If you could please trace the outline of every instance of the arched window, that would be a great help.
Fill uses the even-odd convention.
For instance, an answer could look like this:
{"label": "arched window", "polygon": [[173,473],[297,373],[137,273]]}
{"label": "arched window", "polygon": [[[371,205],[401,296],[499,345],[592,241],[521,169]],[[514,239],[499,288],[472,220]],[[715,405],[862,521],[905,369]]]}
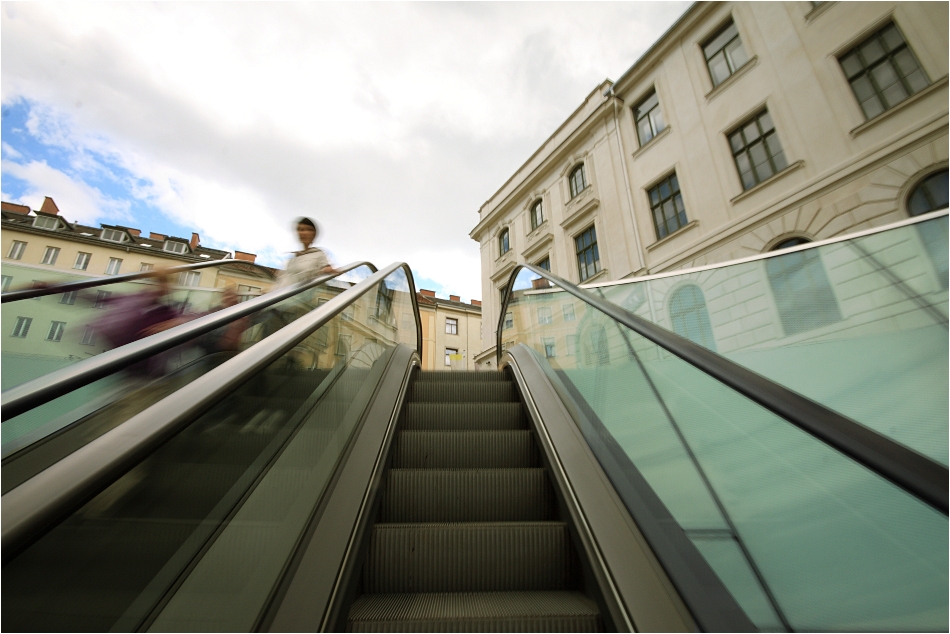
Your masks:
{"label": "arched window", "polygon": [[669,312],[674,332],[712,351],[717,351],[704,296],[700,288],[693,284],[680,287],[672,296],[669,303]]}
{"label": "arched window", "polygon": [[584,164],[580,164],[571,172],[569,178],[571,199],[575,197],[587,187],[587,182]]}
{"label": "arched window", "polygon": [[944,170],[929,176],[916,186],[908,198],[907,206],[908,215],[913,216],[921,215],[929,212],[948,207],[948,170]]}
{"label": "arched window", "polygon": [[504,229],[499,236],[499,246],[500,256],[508,252],[510,248],[509,235],[509,229]]}
{"label": "arched window", "polygon": [[539,198],[532,206],[530,212],[531,229],[534,230],[544,222],[542,201]]}
{"label": "arched window", "polygon": [[[766,262],[766,272],[776,303],[784,331],[787,336],[814,329],[841,320],[840,312],[817,249],[809,249],[770,258]],[[810,242],[808,239],[797,237],[780,242],[772,248],[773,252]]]}

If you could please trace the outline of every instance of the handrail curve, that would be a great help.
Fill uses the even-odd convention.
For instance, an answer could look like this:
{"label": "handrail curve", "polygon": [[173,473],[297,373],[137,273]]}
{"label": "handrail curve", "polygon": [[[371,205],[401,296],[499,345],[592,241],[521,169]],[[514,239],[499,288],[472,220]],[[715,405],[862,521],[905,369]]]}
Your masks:
{"label": "handrail curve", "polygon": [[149,356],[166,350],[257,311],[322,284],[342,274],[365,265],[375,272],[376,268],[372,263],[361,261],[348,264],[329,274],[322,275],[307,282],[264,294],[253,299],[203,316],[167,330],[102,353],[6,390],[0,394],[0,420],[5,421],[48,401],[131,365]]}
{"label": "handrail curve", "polygon": [[496,331],[496,358],[500,363],[502,354],[502,337],[505,315],[517,275],[524,268],[556,285],[618,322],[748,398],[896,485],[943,514],[948,515],[948,469],[943,465],[855,421],[664,328],[646,320],[545,270],[530,264],[518,264],[511,273],[507,284]]}

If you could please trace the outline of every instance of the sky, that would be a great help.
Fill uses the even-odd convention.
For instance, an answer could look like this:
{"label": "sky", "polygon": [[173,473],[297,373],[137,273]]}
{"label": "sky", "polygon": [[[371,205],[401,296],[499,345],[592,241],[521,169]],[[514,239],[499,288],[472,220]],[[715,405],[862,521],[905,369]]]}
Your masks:
{"label": "sky", "polygon": [[6,2],[0,3],[1,199],[39,208],[45,195],[53,198],[67,221],[116,224],[185,238],[198,231],[203,246],[256,253],[260,263],[280,267],[298,246],[290,227],[295,217],[312,216],[322,227],[318,243],[337,264],[366,259],[381,267],[398,260],[410,263],[418,287],[480,300],[481,288],[478,244],[467,236],[478,221],[478,210],[605,78],[616,79],[635,62],[688,7],[688,2],[479,3],[163,2],[98,3]]}

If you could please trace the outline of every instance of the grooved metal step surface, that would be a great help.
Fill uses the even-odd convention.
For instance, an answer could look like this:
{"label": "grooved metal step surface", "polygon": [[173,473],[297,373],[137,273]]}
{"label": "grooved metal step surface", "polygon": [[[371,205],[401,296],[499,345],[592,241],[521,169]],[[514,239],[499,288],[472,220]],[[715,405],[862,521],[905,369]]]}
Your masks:
{"label": "grooved metal step surface", "polygon": [[496,402],[518,402],[518,397],[514,383],[506,381],[455,382],[451,381],[417,381],[412,384],[410,397],[413,402],[450,402],[457,403],[468,402],[473,403]]}
{"label": "grooved metal step surface", "polygon": [[571,589],[575,581],[575,569],[567,527],[563,522],[499,522],[493,523],[425,524],[375,524],[364,574],[365,591],[369,593],[526,591]]}
{"label": "grooved metal step surface", "polygon": [[352,606],[348,631],[359,632],[562,632],[603,631],[596,604],[579,592],[552,592],[430,593],[363,595]]}
{"label": "grooved metal step surface", "polygon": [[459,382],[474,381],[507,381],[508,379],[504,372],[486,371],[423,371],[418,374],[417,381],[455,381]]}
{"label": "grooved metal step surface", "polygon": [[542,521],[555,519],[557,514],[555,497],[545,469],[527,469],[437,470],[433,469],[392,469],[387,480],[380,511],[380,522],[455,522]]}
{"label": "grooved metal step surface", "polygon": [[394,448],[393,468],[528,468],[540,466],[540,458],[531,431],[527,430],[487,431],[403,431],[397,435]]}
{"label": "grooved metal step surface", "polygon": [[403,416],[402,430],[438,430],[442,431],[459,430],[491,430],[524,429],[528,426],[520,403],[407,403]]}

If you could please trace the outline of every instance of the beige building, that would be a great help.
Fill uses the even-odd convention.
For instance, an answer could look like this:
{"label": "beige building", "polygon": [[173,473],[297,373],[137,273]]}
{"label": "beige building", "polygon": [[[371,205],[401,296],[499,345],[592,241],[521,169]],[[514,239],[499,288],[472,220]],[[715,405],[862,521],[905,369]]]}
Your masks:
{"label": "beige building", "polygon": [[481,302],[473,300],[469,305],[460,301],[460,296],[450,295],[448,300],[436,297],[435,291],[420,289],[417,298],[423,335],[422,364],[423,370],[471,370],[482,369],[476,366],[474,357],[482,339]]}
{"label": "beige building", "polygon": [[479,211],[480,219],[470,236],[480,243],[486,325],[476,362],[492,361],[501,290],[517,263],[540,264],[572,282],[597,283],[732,260],[783,247],[887,224],[946,204],[948,152],[948,5],[944,3],[695,3],[617,82],[604,81]]}

